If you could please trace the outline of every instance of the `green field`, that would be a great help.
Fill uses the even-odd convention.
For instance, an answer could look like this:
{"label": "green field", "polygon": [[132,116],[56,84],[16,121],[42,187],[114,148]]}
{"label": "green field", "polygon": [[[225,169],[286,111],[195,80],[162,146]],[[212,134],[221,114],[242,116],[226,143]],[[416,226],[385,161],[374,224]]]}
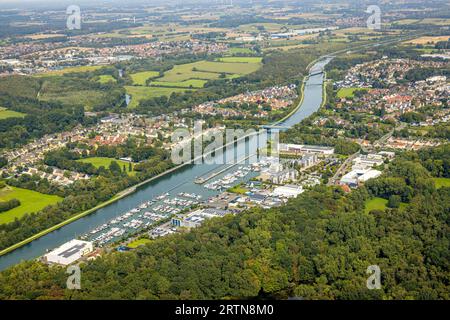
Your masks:
{"label": "green field", "polygon": [[29,213],[37,212],[50,205],[52,205],[62,200],[62,198],[57,196],[52,195],[48,195],[26,189],[11,187],[8,186],[0,190],[0,201],[8,201],[14,199],[18,199],[21,203],[21,205],[6,212],[0,213],[0,224],[8,223],[13,221],[17,218],[21,218],[24,214]]}
{"label": "green field", "polygon": [[437,189],[444,187],[450,187],[450,178],[433,178],[433,179],[435,183],[436,188],[439,188]]}
{"label": "green field", "polygon": [[59,76],[70,73],[87,72],[91,71],[95,71],[102,68],[104,66],[80,66],[76,67],[70,67],[59,70],[51,71],[35,75],[38,76]]}
{"label": "green field", "polygon": [[58,101],[64,104],[68,104],[69,105],[75,102],[84,106],[86,110],[91,110],[94,105],[101,104],[104,99],[104,95],[101,91],[95,90],[86,90],[70,91],[60,92],[56,86],[40,93],[39,100],[44,101]]}
{"label": "green field", "polygon": [[156,81],[152,81],[150,85],[153,86],[170,87],[191,88],[203,88],[204,86],[207,82],[207,80],[191,79],[183,81],[175,82]]}
{"label": "green field", "polygon": [[220,62],[233,63],[246,63],[257,64],[261,63],[262,59],[261,57],[225,57],[221,58],[219,58],[216,60]]}
{"label": "green field", "polygon": [[[365,204],[365,212],[368,213],[373,210],[380,210],[384,211],[387,207],[388,200],[384,199],[385,198],[374,197],[374,198],[367,200]],[[404,203],[400,203],[399,209],[401,210],[406,208],[408,204]]]}
{"label": "green field", "polygon": [[248,48],[237,47],[233,47],[228,49],[227,53],[232,54],[251,54],[255,52],[252,49]]}
{"label": "green field", "polygon": [[132,77],[133,82],[134,83],[132,84],[145,86],[148,79],[157,77],[159,76],[159,72],[155,71],[147,71],[143,72],[140,72],[132,74],[130,74],[131,79]]}
{"label": "green field", "polygon": [[356,88],[341,88],[337,93],[337,97],[340,98],[353,98],[354,96],[355,91],[361,90],[365,90],[366,89]]}
{"label": "green field", "polygon": [[[125,166],[126,169],[129,174],[133,175],[136,173],[132,170],[130,173],[129,168],[129,162],[124,161],[111,158],[101,157],[90,157],[92,158],[88,158],[77,160],[77,161],[85,163],[90,163],[96,167],[97,168],[101,167],[102,166],[106,168],[108,168],[112,161],[116,161],[122,169]],[[134,165],[131,166],[134,167]]]}
{"label": "green field", "polygon": [[129,243],[127,246],[128,247],[132,249],[134,249],[138,247],[146,244],[151,242],[151,240],[147,239],[138,239]]}
{"label": "green field", "polygon": [[24,113],[22,113],[6,109],[7,108],[0,107],[0,120],[10,118],[22,118],[26,116]]}
{"label": "green field", "polygon": [[98,81],[103,84],[105,84],[111,82],[117,82],[117,81],[113,76],[109,75],[100,75]]}
{"label": "green field", "polygon": [[182,92],[189,91],[189,89],[177,88],[154,87],[132,86],[125,86],[126,92],[132,97],[132,101],[128,107],[132,108],[136,107],[139,103],[139,101],[156,97],[163,96],[170,96],[174,92]]}
{"label": "green field", "polygon": [[193,79],[206,80],[210,80],[219,79],[221,74],[226,74],[228,79],[229,78],[241,76],[257,71],[261,66],[261,58],[251,57],[226,57],[224,61],[229,61],[231,62],[209,61],[205,61],[205,60],[187,64],[177,65],[169,71],[165,72],[163,77],[158,79],[158,81],[167,82],[181,82]]}
{"label": "green field", "polygon": [[[235,74],[244,75],[249,74],[258,70],[261,66],[260,62],[256,63],[242,62],[227,62],[205,61],[202,61],[195,63],[195,68],[200,71],[206,72]],[[222,58],[225,59],[234,59],[234,57]],[[237,59],[243,59],[242,57]]]}
{"label": "green field", "polygon": [[388,202],[388,200],[382,198],[376,197],[366,201],[365,211],[367,213],[373,210],[385,210]]}

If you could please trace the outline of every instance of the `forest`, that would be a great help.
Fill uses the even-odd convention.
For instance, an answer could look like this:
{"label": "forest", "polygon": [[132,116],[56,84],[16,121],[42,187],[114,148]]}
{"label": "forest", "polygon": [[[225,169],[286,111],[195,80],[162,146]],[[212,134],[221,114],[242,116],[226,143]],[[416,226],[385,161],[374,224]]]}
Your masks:
{"label": "forest", "polygon": [[[449,145],[438,148],[401,154],[394,161],[384,176],[346,195],[339,187],[318,186],[292,200],[285,206],[268,210],[254,209],[241,214],[208,221],[202,226],[187,233],[178,234],[155,240],[133,251],[124,253],[113,252],[81,265],[82,277],[81,290],[65,290],[67,276],[64,268],[47,266],[36,261],[24,262],[0,273],[0,299],[224,299],[247,298],[257,299],[294,297],[306,299],[449,299],[449,235],[450,187],[435,188],[432,177],[448,175]],[[387,196],[400,193],[406,203],[404,207],[365,212],[365,203],[372,195]],[[366,287],[367,267],[376,264],[381,268],[381,290],[370,290]]]}

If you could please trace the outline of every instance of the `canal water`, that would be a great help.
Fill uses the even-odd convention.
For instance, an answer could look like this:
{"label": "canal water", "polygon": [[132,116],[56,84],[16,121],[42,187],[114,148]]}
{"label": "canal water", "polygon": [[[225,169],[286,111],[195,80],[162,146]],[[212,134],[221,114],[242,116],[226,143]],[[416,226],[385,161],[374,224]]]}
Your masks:
{"label": "canal water", "polygon": [[[0,257],[0,271],[22,261],[36,258],[46,253],[46,250],[56,248],[64,243],[87,233],[97,227],[127,212],[145,202],[162,194],[169,193],[174,196],[181,192],[194,193],[200,195],[205,199],[218,194],[218,191],[205,189],[202,185],[194,183],[195,179],[209,174],[209,173],[223,169],[228,164],[194,164],[180,169],[142,186],[130,195],[91,214],[37,239],[28,244]],[[322,101],[322,86],[324,79],[324,74],[316,74],[309,77],[305,85],[303,102],[297,111],[280,125],[288,127],[293,126],[312,114],[320,108]],[[250,154],[255,154],[258,143],[255,136],[245,141],[241,141],[232,148],[228,148],[225,154],[234,154],[236,160],[241,160]],[[324,59],[316,63],[311,69],[313,74],[322,69],[331,59]],[[245,162],[250,163],[255,161],[257,157],[252,157]],[[217,177],[219,178],[235,168],[231,168]]]}

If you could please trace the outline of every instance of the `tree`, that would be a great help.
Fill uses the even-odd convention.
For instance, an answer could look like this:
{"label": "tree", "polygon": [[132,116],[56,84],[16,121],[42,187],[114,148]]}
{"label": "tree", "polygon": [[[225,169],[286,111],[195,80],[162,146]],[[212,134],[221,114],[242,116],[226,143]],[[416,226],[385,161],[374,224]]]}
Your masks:
{"label": "tree", "polygon": [[388,200],[387,206],[390,208],[399,208],[401,201],[401,197],[397,195],[391,195]]}
{"label": "tree", "polygon": [[121,169],[119,165],[116,161],[111,161],[110,166],[109,164],[109,169],[112,173],[116,175],[121,173]]}

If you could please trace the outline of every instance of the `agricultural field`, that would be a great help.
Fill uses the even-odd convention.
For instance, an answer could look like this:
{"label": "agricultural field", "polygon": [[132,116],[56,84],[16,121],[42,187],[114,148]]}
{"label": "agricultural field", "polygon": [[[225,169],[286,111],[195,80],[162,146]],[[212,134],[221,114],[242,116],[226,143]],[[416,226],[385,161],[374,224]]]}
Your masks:
{"label": "agricultural field", "polygon": [[426,36],[411,40],[404,43],[411,44],[419,44],[423,45],[430,44],[434,44],[441,41],[448,41],[450,38],[450,36],[446,35],[448,36]]}
{"label": "agricultural field", "polygon": [[429,24],[439,26],[447,26],[447,28],[450,24],[450,19],[432,18],[427,18],[420,21],[419,24]]}
{"label": "agricultural field", "polygon": [[159,76],[159,72],[155,71],[143,71],[145,72],[140,72],[132,74],[130,74],[131,79],[132,78],[134,86],[135,85],[140,85],[145,86],[148,79],[154,78]]}
{"label": "agricultural field", "polygon": [[293,29],[295,29],[295,26],[288,26],[283,24],[275,23],[250,23],[252,24],[248,24],[240,25],[238,28],[240,31],[249,33],[254,32],[259,32],[261,28],[262,29],[265,30],[269,32],[279,32],[286,28]]}
{"label": "agricultural field", "polygon": [[17,112],[12,110],[8,110],[7,108],[0,107],[0,120],[10,118],[22,118],[26,116],[24,113]]}
{"label": "agricultural field", "polygon": [[18,199],[21,203],[21,205],[17,207],[2,213],[0,213],[0,224],[8,223],[20,218],[27,213],[32,213],[37,212],[50,205],[53,205],[62,200],[62,198],[54,195],[48,195],[33,191],[25,189],[6,186],[0,192],[0,201],[8,201],[14,199]]}
{"label": "agricultural field", "polygon": [[417,19],[404,19],[400,20],[393,22],[394,25],[407,25],[419,22],[421,20]]}
{"label": "agricultural field", "polygon": [[37,34],[24,36],[25,38],[29,38],[35,40],[49,39],[59,37],[63,37],[66,35],[62,34],[50,33],[48,34]]}
{"label": "agricultural field", "polygon": [[[254,72],[261,67],[261,58],[256,58],[250,57],[254,62],[238,62],[202,61],[181,65],[177,65],[172,69],[166,72],[163,77],[158,79],[158,81],[175,82],[185,81],[191,79],[198,79],[207,80],[218,79],[222,73],[224,74],[233,75],[235,74],[241,76]],[[245,59],[240,57],[228,57],[223,59]]]}
{"label": "agricultural field", "polygon": [[252,54],[256,52],[249,48],[237,47],[232,47],[228,49],[227,53],[232,55],[235,54]]}
{"label": "agricultural field", "polygon": [[150,83],[150,86],[180,88],[191,88],[196,89],[203,88],[207,81],[214,80],[224,77],[230,79],[242,76],[254,72],[260,68],[262,64],[260,57],[223,57],[225,58],[220,58],[216,61],[207,61],[203,60],[197,62],[179,65],[175,65],[172,69],[165,72],[163,77],[158,78]]}
{"label": "agricultural field", "polygon": [[[97,168],[101,167],[102,166],[106,168],[108,168],[112,161],[116,161],[122,169],[125,165],[125,167],[127,171],[130,175],[134,175],[136,171],[131,170],[130,172],[129,167],[129,162],[124,161],[116,159],[103,157],[90,157],[92,158],[88,158],[77,160],[77,161],[85,163],[90,163],[96,167]],[[132,165],[132,169],[134,167],[133,163]]]}
{"label": "agricultural field", "polygon": [[130,105],[127,107],[132,108],[137,106],[141,100],[143,100],[161,96],[169,96],[175,92],[182,92],[189,91],[189,89],[180,88],[164,87],[155,87],[133,86],[125,86],[126,92],[130,95],[132,99]]}
{"label": "agricultural field", "polygon": [[427,18],[425,19],[405,19],[399,20],[394,22],[393,25],[401,25],[420,24],[428,24],[440,26],[448,26],[450,23],[450,19],[438,18]]}

